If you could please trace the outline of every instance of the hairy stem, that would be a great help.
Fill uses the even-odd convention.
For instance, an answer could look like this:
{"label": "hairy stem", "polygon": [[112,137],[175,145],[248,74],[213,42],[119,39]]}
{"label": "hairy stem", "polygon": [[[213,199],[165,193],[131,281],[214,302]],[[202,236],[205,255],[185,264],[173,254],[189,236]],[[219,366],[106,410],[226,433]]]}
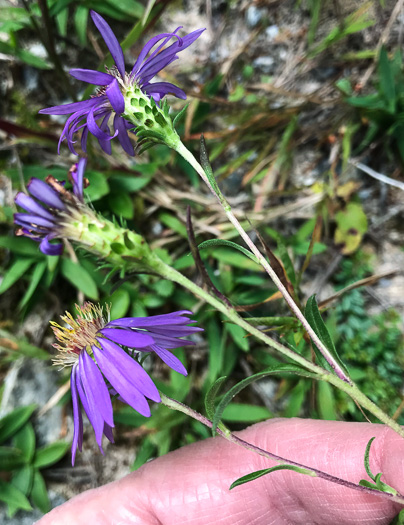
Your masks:
{"label": "hairy stem", "polygon": [[[240,438],[229,431],[224,431],[217,427],[217,433],[228,441],[269,459],[273,460],[282,465],[289,465],[306,470],[308,475],[329,481],[336,484],[362,492],[385,498],[400,504],[404,504],[404,497],[399,494],[395,495],[359,485],[354,483],[331,475],[318,469],[313,468],[282,457],[267,451]],[[166,396],[160,392],[161,402],[170,409],[176,410],[185,414],[200,422],[209,428],[212,428],[212,422],[207,418],[201,414],[195,411],[186,405]]]}
{"label": "hairy stem", "polygon": [[215,196],[223,208],[228,218],[262,266],[266,271],[282,294],[295,316],[300,321],[313,342],[321,352],[338,377],[351,385],[352,383],[350,379],[325,346],[320,340],[299,308],[267,260],[260,252],[241,225],[233,213],[230,206],[224,198],[216,184],[213,186],[203,168],[188,149],[181,142],[176,146],[176,150],[197,172]]}

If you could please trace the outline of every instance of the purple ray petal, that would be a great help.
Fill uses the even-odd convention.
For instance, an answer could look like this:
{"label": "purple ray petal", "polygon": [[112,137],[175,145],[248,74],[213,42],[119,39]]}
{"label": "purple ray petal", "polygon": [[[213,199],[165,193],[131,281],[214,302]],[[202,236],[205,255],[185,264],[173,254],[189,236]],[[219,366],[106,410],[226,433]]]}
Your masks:
{"label": "purple ray petal", "polygon": [[160,327],[153,327],[153,338],[155,334],[160,334],[163,336],[176,337],[176,338],[180,337],[184,337],[192,334],[198,332],[204,331],[204,329],[199,327],[193,326],[179,326],[177,325],[173,327],[168,326]]}
{"label": "purple ray petal", "polygon": [[81,145],[83,152],[87,153],[87,140],[89,131],[87,126],[85,126],[82,133],[81,140]]}
{"label": "purple ray petal", "polygon": [[163,40],[163,42],[150,56],[147,60],[152,59],[169,40],[173,37],[180,39],[175,33],[183,26],[179,26],[173,33],[163,33],[156,36],[150,39],[145,45],[139,55],[135,63],[131,72],[131,77],[135,75],[140,67],[140,66],[147,55],[152,49],[159,41]]}
{"label": "purple ray petal", "polygon": [[96,123],[94,117],[94,111],[92,110],[88,112],[87,120],[87,124],[90,132],[98,139],[104,141],[109,141],[113,139],[118,133],[118,131],[117,130],[113,136],[112,136],[105,132],[100,129]]}
{"label": "purple ray petal", "polygon": [[[96,338],[102,348],[102,355],[108,360],[110,367],[114,366],[126,380],[130,383],[143,395],[156,402],[160,402],[160,396],[156,387],[151,379],[145,370],[119,346],[111,341],[103,338]],[[126,399],[125,395],[117,389],[111,381],[112,386]],[[102,372],[106,375],[105,370],[101,367]]]}
{"label": "purple ray petal", "polygon": [[104,425],[104,434],[111,443],[114,443],[114,439],[112,429],[106,422]]}
{"label": "purple ray petal", "polygon": [[172,325],[179,325],[191,323],[196,321],[190,320],[186,317],[181,317],[178,315],[174,316],[171,314],[164,314],[160,315],[146,317],[135,317],[121,318],[114,321],[109,322],[107,326],[119,326],[124,327],[143,328],[152,328],[153,326]]}
{"label": "purple ray petal", "polygon": [[125,101],[118,82],[115,78],[111,83],[106,90],[106,95],[107,95],[113,109],[119,115],[124,112],[125,106]]}
{"label": "purple ray petal", "polygon": [[102,335],[116,343],[132,348],[140,348],[148,346],[154,343],[154,339],[148,334],[135,332],[131,330],[123,330],[115,328],[105,328],[99,331]]}
{"label": "purple ray petal", "polygon": [[27,186],[28,191],[35,197],[40,201],[52,208],[65,209],[65,205],[60,198],[57,192],[46,183],[39,179],[32,177]]}
{"label": "purple ray petal", "polygon": [[86,381],[86,391],[88,399],[92,398],[95,408],[101,415],[104,422],[108,424],[111,428],[114,427],[113,415],[113,411],[109,392],[102,375],[96,364],[87,353],[86,351],[81,352],[82,357],[83,369]]}
{"label": "purple ray petal", "polygon": [[78,164],[77,162],[77,167],[76,172],[72,174],[73,182],[73,192],[82,202],[83,198],[83,183],[84,173],[86,168],[87,162],[87,158],[80,158]]}
{"label": "purple ray petal", "polygon": [[38,215],[53,221],[55,217],[51,213],[38,203],[32,198],[25,194],[19,191],[15,198],[15,203],[27,211],[33,214]]}
{"label": "purple ray petal", "polygon": [[92,84],[101,86],[105,86],[110,84],[114,80],[113,76],[106,73],[87,69],[71,69],[69,72],[70,75],[79,80]]}
{"label": "purple ray petal", "polygon": [[173,349],[178,348],[184,346],[190,346],[195,344],[194,342],[186,340],[175,338],[177,337],[167,337],[160,335],[154,335],[154,329],[151,333],[153,334],[153,338],[155,343],[168,349]]}
{"label": "purple ray petal", "polygon": [[168,82],[158,82],[156,83],[147,85],[142,87],[142,91],[154,97],[155,92],[156,93],[160,94],[161,98],[166,95],[171,94],[181,99],[187,99],[186,95],[184,91],[178,87]]}
{"label": "purple ray petal", "polygon": [[43,109],[38,112],[41,114],[46,114],[65,115],[73,113],[77,111],[85,109],[89,109],[99,103],[98,96],[84,101],[61,105]]}
{"label": "purple ray petal", "polygon": [[24,213],[15,213],[14,216],[14,221],[22,225],[30,227],[31,226],[41,226],[47,228],[53,228],[55,225],[55,223],[37,215],[32,215]]}
{"label": "purple ray petal", "polygon": [[[127,121],[122,117],[116,114],[114,118],[114,127],[118,132],[118,139],[122,147],[127,154],[134,157],[134,149],[127,132],[127,127],[126,125]],[[133,127],[133,125],[130,126]]]}
{"label": "purple ray petal", "polygon": [[185,376],[188,375],[187,371],[184,366],[179,359],[170,352],[163,348],[158,345],[153,345],[152,348],[157,355],[172,369],[181,374]]}
{"label": "purple ray petal", "polygon": [[53,255],[51,256],[61,255],[63,252],[63,244],[61,243],[53,244],[49,242],[50,238],[48,234],[40,243],[40,251],[46,255]]}
{"label": "purple ray petal", "polygon": [[141,86],[148,83],[151,79],[163,69],[169,65],[173,62],[179,58],[176,55],[172,56],[167,56],[160,58],[159,54],[149,65],[141,69],[138,73],[136,77],[138,81]]}
{"label": "purple ray petal", "polygon": [[95,357],[100,368],[107,379],[115,390],[124,400],[124,401],[138,412],[146,417],[150,417],[151,413],[150,408],[145,397],[139,392],[132,382],[128,381],[126,377],[122,374],[120,369],[116,368],[104,351],[94,345],[92,348]]}
{"label": "purple ray petal", "polygon": [[125,75],[125,70],[124,57],[122,49],[117,39],[109,25],[99,14],[91,10],[91,16],[96,26],[104,40],[111,54],[120,73],[123,79]]}
{"label": "purple ray petal", "polygon": [[82,450],[83,430],[83,424],[81,412],[79,404],[77,387],[76,382],[76,372],[78,364],[77,362],[72,368],[71,377],[71,390],[73,409],[73,415],[74,429],[72,445],[71,451],[72,455],[72,466],[74,466],[76,453],[78,447],[80,451]]}
{"label": "purple ray petal", "polygon": [[104,421],[101,413],[98,407],[95,395],[96,385],[92,384],[92,377],[89,373],[88,364],[85,360],[84,354],[86,354],[85,350],[79,354],[78,379],[78,389],[81,401],[88,418],[94,430],[97,443],[101,448],[102,444],[102,440],[104,425]]}

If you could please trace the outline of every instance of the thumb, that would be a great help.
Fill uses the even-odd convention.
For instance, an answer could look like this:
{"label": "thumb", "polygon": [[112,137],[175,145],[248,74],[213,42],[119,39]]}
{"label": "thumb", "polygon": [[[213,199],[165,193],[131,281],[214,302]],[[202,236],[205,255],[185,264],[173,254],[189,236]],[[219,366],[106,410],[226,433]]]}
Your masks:
{"label": "thumb", "polygon": [[[387,525],[400,510],[400,506],[384,498],[355,490],[320,479],[284,470],[275,472],[229,491],[229,487],[236,479],[253,471],[275,466],[274,462],[217,437],[185,447],[146,464],[142,468],[119,481],[84,493],[58,508],[40,520],[39,525],[87,525],[92,522],[101,525],[124,525],[131,524],[154,525],[206,525],[212,523],[223,525],[302,525],[313,524],[342,525]],[[404,492],[404,440],[383,425],[292,419],[275,419],[251,427],[238,434],[242,438],[270,452],[356,483],[361,479],[369,479],[364,468],[364,451],[370,438],[375,437],[370,454],[370,466],[373,473],[383,472],[382,480],[400,491]]]}

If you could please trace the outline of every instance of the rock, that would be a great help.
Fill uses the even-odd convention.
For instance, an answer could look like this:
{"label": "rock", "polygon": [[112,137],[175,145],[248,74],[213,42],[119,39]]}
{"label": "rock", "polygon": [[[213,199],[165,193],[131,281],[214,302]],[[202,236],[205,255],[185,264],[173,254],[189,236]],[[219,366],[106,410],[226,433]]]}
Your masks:
{"label": "rock", "polygon": [[[4,389],[0,411],[0,416],[3,416],[18,407],[35,403],[42,408],[56,392],[58,388],[57,381],[59,375],[57,371],[51,367],[49,363],[35,359],[23,358],[15,362],[10,368],[6,376],[4,383]],[[37,442],[37,447],[47,445],[59,439],[62,423],[62,406],[55,406],[39,418],[34,416],[33,423],[35,430]]]}

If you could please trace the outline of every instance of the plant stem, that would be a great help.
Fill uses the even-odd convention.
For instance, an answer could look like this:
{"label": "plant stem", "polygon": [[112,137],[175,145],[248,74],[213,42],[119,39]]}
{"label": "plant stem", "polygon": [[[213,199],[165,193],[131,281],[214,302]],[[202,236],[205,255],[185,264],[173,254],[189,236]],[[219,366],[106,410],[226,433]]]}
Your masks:
{"label": "plant stem", "polygon": [[[240,438],[229,431],[224,431],[217,427],[217,433],[228,441],[269,459],[275,461],[279,464],[290,465],[308,471],[307,474],[313,477],[317,477],[336,484],[362,492],[385,498],[400,504],[404,504],[404,497],[399,494],[395,495],[359,485],[354,483],[331,475],[322,471],[296,462],[282,457],[267,451]],[[186,405],[166,396],[160,391],[161,403],[169,408],[183,413],[189,416],[203,424],[209,428],[212,428],[212,422],[207,418],[201,414],[195,411]]]}
{"label": "plant stem", "polygon": [[230,206],[215,183],[214,187],[202,167],[190,151],[186,148],[182,142],[178,143],[176,150],[197,172],[215,196],[223,208],[228,218],[262,266],[266,271],[282,294],[290,308],[298,320],[300,321],[313,342],[320,351],[338,377],[351,385],[352,383],[350,379],[325,346],[321,341],[277,275],[264,256],[260,252],[241,225],[233,213]]}
{"label": "plant stem", "polygon": [[306,369],[316,374],[316,379],[325,381],[340,389],[385,424],[404,438],[404,429],[394,420],[363,394],[353,382],[348,383],[344,380],[313,363],[294,351],[272,339],[256,327],[252,326],[233,309],[226,305],[190,280],[179,272],[163,262],[159,259],[155,257],[150,263],[153,268],[163,277],[179,284],[190,291],[198,297],[204,300],[226,316],[229,320],[241,327],[249,333],[286,357],[302,366]]}

